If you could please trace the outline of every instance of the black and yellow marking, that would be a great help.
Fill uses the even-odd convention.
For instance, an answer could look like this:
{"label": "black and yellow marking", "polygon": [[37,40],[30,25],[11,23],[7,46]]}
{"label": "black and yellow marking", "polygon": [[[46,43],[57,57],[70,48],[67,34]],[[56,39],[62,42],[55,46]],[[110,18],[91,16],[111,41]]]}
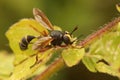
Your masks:
{"label": "black and yellow marking", "polygon": [[30,35],[26,35],[28,36],[23,37],[19,43],[19,45],[21,50],[26,50],[28,47],[28,45],[32,39],[36,38],[35,37]]}

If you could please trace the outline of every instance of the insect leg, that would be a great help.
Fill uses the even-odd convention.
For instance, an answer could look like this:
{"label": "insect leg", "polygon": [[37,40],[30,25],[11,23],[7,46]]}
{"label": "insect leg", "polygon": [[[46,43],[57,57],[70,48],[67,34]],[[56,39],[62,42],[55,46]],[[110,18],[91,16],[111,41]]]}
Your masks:
{"label": "insect leg", "polygon": [[35,65],[39,63],[38,56],[38,51],[36,54],[36,58],[34,59],[36,59],[35,63],[31,66],[29,67],[31,68],[35,66]]}

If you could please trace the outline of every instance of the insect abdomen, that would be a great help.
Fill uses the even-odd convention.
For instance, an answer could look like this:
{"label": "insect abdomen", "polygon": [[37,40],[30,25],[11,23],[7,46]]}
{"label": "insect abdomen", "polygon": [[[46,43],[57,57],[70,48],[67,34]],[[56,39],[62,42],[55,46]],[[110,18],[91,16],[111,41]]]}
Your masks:
{"label": "insect abdomen", "polygon": [[36,38],[33,36],[28,35],[28,36],[22,38],[21,42],[19,44],[21,50],[26,50],[28,47],[28,45],[32,39]]}

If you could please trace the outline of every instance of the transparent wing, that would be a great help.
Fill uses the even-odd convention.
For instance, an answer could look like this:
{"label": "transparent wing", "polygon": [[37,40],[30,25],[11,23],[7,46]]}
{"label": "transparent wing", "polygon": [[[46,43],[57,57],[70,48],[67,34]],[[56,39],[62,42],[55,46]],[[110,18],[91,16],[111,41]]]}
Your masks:
{"label": "transparent wing", "polygon": [[54,30],[54,29],[50,21],[49,20],[41,10],[37,8],[33,8],[33,14],[36,20],[40,23],[42,24],[40,25],[42,25],[49,30]]}
{"label": "transparent wing", "polygon": [[50,44],[50,43],[53,39],[50,37],[41,37],[43,38],[39,38],[33,45],[32,49],[35,50],[39,50],[44,48]]}

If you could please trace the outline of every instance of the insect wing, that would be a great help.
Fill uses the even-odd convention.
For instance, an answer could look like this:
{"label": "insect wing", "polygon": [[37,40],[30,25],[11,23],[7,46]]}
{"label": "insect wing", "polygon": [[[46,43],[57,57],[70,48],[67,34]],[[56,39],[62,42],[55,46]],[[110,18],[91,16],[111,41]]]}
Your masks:
{"label": "insect wing", "polygon": [[32,49],[35,50],[39,50],[44,48],[49,45],[49,44],[53,39],[50,37],[41,37],[43,38],[39,38],[33,45]]}
{"label": "insect wing", "polygon": [[21,61],[27,57],[28,57],[32,54],[35,54],[34,50],[31,49],[32,45],[30,44],[27,50],[24,50],[24,51],[20,49],[20,44],[21,46],[22,44],[22,48],[26,49],[27,47],[25,46],[24,48],[23,44],[24,45],[21,41],[24,37],[26,38],[25,36],[29,35],[33,36],[37,36],[35,37],[40,36],[44,36],[44,33],[48,34],[48,30],[40,25],[36,20],[30,19],[23,19],[21,20],[10,27],[8,31],[7,30],[6,35],[9,40],[9,44],[11,48],[15,54],[16,58],[15,59],[14,64],[17,64]]}
{"label": "insect wing", "polygon": [[54,30],[54,29],[50,21],[49,20],[41,10],[37,8],[34,8],[33,10],[33,14],[36,20],[40,23],[42,24],[40,25],[42,25],[49,30]]}

